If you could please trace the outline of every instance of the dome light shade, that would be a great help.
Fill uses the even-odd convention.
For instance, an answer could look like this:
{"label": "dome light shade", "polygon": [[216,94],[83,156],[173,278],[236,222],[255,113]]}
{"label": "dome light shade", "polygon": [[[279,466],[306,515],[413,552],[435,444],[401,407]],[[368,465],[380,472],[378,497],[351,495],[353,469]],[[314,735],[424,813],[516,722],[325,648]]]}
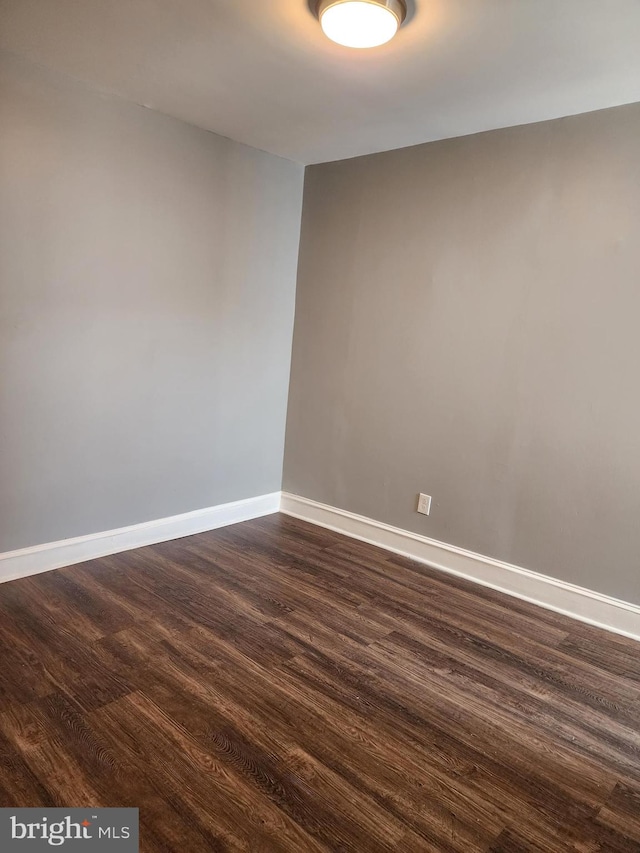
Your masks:
{"label": "dome light shade", "polygon": [[320,0],[318,7],[318,16],[323,30],[327,37],[341,45],[357,48],[368,48],[382,45],[393,38],[406,16],[406,7],[403,0]]}

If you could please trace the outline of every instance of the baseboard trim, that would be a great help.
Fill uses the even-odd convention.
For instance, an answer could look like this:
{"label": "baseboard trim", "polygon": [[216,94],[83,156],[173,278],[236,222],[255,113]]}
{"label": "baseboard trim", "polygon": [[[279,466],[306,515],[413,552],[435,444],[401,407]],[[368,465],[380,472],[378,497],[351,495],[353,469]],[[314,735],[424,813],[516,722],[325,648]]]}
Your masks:
{"label": "baseboard trim", "polygon": [[572,584],[466,550],[356,514],[288,493],[283,492],[280,509],[282,513],[295,517],[411,558],[448,573],[464,578],[587,623],[640,641],[640,607]]}
{"label": "baseboard trim", "polygon": [[274,513],[278,511],[280,504],[280,491],[130,526],[45,544],[0,554],[0,583],[149,545],[180,538]]}

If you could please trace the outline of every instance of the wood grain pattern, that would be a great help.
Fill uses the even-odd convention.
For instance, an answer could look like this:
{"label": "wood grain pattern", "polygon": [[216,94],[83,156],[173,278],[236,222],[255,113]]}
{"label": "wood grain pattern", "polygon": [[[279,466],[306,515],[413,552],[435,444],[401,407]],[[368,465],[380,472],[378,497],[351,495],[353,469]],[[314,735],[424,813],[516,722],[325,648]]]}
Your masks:
{"label": "wood grain pattern", "polygon": [[281,515],[261,519],[0,586],[0,806],[138,806],[142,851],[359,851],[538,853],[640,853],[640,645],[437,572],[408,560]]}

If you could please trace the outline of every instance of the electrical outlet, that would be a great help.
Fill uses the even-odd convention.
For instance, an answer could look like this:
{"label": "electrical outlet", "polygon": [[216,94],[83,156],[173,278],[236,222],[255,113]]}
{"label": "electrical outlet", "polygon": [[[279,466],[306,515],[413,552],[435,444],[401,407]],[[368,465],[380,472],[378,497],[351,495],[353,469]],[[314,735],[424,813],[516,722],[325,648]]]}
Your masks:
{"label": "electrical outlet", "polygon": [[432,497],[428,495],[420,493],[418,499],[417,512],[426,515],[430,515]]}

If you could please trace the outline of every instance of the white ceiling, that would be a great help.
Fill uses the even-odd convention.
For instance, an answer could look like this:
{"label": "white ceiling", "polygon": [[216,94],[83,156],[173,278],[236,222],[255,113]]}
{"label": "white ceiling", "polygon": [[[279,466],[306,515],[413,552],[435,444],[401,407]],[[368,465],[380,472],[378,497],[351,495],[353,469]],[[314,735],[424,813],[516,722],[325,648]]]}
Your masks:
{"label": "white ceiling", "polygon": [[305,163],[332,160],[505,126],[521,124],[640,100],[640,0],[414,0],[408,21],[391,44],[367,51],[354,51],[328,42],[310,11],[309,0],[0,0],[0,46],[94,86],[256,147]]}

